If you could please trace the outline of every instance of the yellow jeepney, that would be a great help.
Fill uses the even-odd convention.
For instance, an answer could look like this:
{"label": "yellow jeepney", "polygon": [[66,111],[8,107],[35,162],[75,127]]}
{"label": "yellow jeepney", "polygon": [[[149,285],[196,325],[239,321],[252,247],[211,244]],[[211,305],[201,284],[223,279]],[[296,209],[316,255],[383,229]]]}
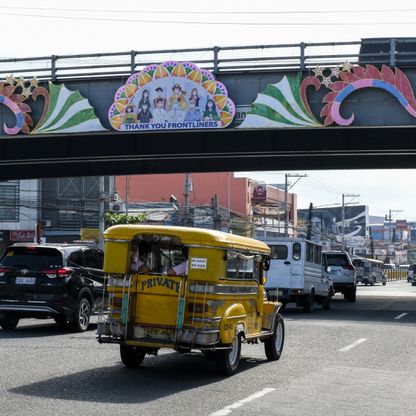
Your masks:
{"label": "yellow jeepney", "polygon": [[[232,375],[239,365],[242,342],[253,343],[264,342],[266,357],[270,360],[278,360],[282,352],[284,340],[284,321],[279,311],[281,303],[267,301],[264,294],[264,270],[268,268],[270,250],[267,245],[257,240],[213,230],[183,227],[139,225],[118,225],[106,229],[104,236],[104,270],[107,275],[108,309],[103,311],[97,330],[99,343],[120,343],[121,361],[128,367],[140,366],[146,354],[156,355],[159,348],[169,348],[184,352],[199,350],[206,356],[215,360],[219,374]],[[139,252],[146,246],[147,253]]]}

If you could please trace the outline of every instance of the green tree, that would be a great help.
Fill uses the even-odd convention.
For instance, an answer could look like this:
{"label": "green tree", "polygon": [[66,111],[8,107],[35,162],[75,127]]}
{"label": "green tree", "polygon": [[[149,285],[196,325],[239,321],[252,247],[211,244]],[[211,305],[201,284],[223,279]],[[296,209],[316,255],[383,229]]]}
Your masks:
{"label": "green tree", "polygon": [[147,220],[147,215],[144,213],[136,215],[131,215],[115,213],[110,213],[108,212],[104,214],[105,227],[107,228],[114,225],[123,224],[136,224],[141,223]]}

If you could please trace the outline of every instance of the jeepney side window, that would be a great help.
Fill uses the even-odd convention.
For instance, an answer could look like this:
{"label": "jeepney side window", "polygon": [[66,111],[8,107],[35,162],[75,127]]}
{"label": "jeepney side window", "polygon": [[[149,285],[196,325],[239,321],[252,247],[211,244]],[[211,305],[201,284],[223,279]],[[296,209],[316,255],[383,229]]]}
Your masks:
{"label": "jeepney side window", "polygon": [[254,279],[258,280],[260,275],[260,265],[256,263],[254,256],[246,256],[242,254],[235,252],[227,252],[227,277],[237,279]]}
{"label": "jeepney side window", "polygon": [[288,255],[288,247],[285,245],[271,245],[269,246],[271,249],[271,259],[287,259]]}
{"label": "jeepney side window", "polygon": [[294,260],[300,260],[301,258],[301,244],[297,242],[295,243],[293,243],[293,251],[292,256]]}

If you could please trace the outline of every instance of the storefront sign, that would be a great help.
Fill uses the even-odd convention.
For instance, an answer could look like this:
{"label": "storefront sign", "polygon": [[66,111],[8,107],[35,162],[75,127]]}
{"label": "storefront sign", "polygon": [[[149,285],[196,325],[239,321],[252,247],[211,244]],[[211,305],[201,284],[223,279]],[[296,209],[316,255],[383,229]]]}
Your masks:
{"label": "storefront sign", "polygon": [[34,242],[35,236],[35,231],[33,230],[11,230],[10,233],[10,241],[17,242]]}
{"label": "storefront sign", "polygon": [[267,194],[267,190],[266,185],[260,184],[258,184],[254,187],[253,192],[252,200],[256,202],[261,202],[266,201]]}

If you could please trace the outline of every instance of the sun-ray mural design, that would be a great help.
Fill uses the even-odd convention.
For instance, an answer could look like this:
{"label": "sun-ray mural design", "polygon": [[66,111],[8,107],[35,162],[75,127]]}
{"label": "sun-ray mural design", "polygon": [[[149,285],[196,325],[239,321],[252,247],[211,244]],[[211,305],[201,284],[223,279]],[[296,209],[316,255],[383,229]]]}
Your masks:
{"label": "sun-ray mural design", "polygon": [[[240,128],[309,127],[329,126],[333,125],[348,126],[354,122],[354,113],[347,118],[340,115],[341,107],[348,96],[354,92],[367,88],[375,88],[383,90],[395,97],[409,114],[416,118],[416,99],[410,82],[404,73],[397,67],[393,69],[383,64],[380,70],[373,65],[358,66],[345,62],[344,64],[330,68],[316,67],[313,71],[315,75],[306,77],[301,82],[300,75],[292,76],[284,76],[279,82],[269,85],[258,95]],[[308,87],[313,87],[317,91],[324,87],[329,90],[322,99],[323,106],[319,114],[324,122],[320,122],[312,112],[308,100],[307,93]]]}
{"label": "sun-ray mural design", "polygon": [[[79,91],[71,91],[66,88],[64,84],[58,85],[48,82],[48,88],[40,86],[38,81],[35,77],[28,81],[21,77],[17,78],[12,75],[8,75],[5,81],[0,81],[0,104],[2,104],[11,110],[15,118],[15,124],[11,127],[4,123],[3,127],[4,131],[7,135],[15,135],[21,132],[25,134],[56,134],[107,130],[102,125],[100,121],[95,114],[93,107],[89,104],[88,100],[81,95]],[[27,103],[31,99],[36,101],[39,97],[43,97],[44,101],[44,106],[41,118],[34,128],[34,122],[31,115],[32,111],[31,106]]]}

